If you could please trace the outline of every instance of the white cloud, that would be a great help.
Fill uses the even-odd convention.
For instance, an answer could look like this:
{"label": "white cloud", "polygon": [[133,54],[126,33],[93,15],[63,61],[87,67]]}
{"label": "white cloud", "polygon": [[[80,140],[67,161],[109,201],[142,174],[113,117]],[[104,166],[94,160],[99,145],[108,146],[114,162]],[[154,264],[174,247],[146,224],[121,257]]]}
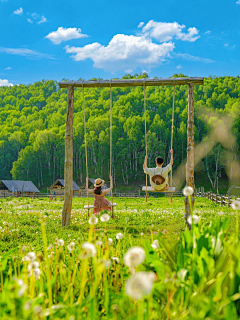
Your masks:
{"label": "white cloud", "polygon": [[13,68],[9,67],[6,67],[5,70],[11,70]]}
{"label": "white cloud", "polygon": [[225,42],[224,47],[228,47],[229,45],[230,44],[226,43]]}
{"label": "white cloud", "polygon": [[13,86],[13,84],[12,83],[8,83],[10,82],[6,79],[0,79],[0,87],[3,86]]}
{"label": "white cloud", "polygon": [[240,5],[240,0],[239,0],[235,3],[238,4]]}
{"label": "white cloud", "polygon": [[175,68],[180,69],[183,67],[180,65],[179,65]]}
{"label": "white cloud", "polygon": [[133,72],[133,70],[132,69],[128,69],[123,71],[128,74],[129,74]]}
{"label": "white cloud", "polygon": [[13,14],[20,15],[23,13],[23,9],[21,6],[20,8],[14,11]]}
{"label": "white cloud", "polygon": [[[212,32],[209,30],[204,33],[206,34],[210,34]],[[240,0],[239,0],[239,1],[240,1]]]}
{"label": "white cloud", "polygon": [[30,57],[35,58],[40,58],[54,59],[54,57],[48,54],[42,53],[32,50],[25,48],[10,48],[0,47],[0,53],[3,53],[17,55]]}
{"label": "white cloud", "polygon": [[142,28],[144,24],[144,22],[140,22],[138,25],[138,28]]}
{"label": "white cloud", "polygon": [[27,20],[29,23],[33,23],[33,21],[29,18],[27,18]]}
{"label": "white cloud", "polygon": [[68,41],[68,40],[81,38],[88,37],[88,35],[84,34],[81,33],[81,29],[79,28],[67,28],[59,27],[57,30],[50,33],[44,38],[46,38],[53,42],[55,44],[60,44],[61,42]]}
{"label": "white cloud", "polygon": [[175,56],[186,60],[193,61],[207,63],[214,63],[215,61],[211,59],[204,58],[190,55],[191,54],[183,53],[178,53],[173,55]]}
{"label": "white cloud", "polygon": [[181,25],[176,22],[172,23],[169,23],[157,22],[153,20],[150,20],[143,28],[142,30],[144,35],[148,36],[157,40],[160,42],[170,41],[171,40],[175,37],[183,41],[188,41],[193,42],[197,40],[197,39],[201,37],[198,35],[199,31],[194,27],[188,28],[188,33],[183,33],[182,30],[187,27],[185,25]]}
{"label": "white cloud", "polygon": [[37,23],[39,24],[47,22],[47,21],[46,17],[42,16],[41,20]]}
{"label": "white cloud", "polygon": [[175,47],[173,42],[158,44],[153,43],[152,40],[144,37],[130,35],[130,36],[122,34],[116,34],[111,40],[107,46],[104,46],[98,43],[89,44],[83,47],[73,47],[65,46],[66,52],[74,54],[71,57],[76,61],[83,61],[89,58],[93,60],[94,64],[94,67],[103,69],[107,71],[115,72],[121,70],[126,70],[130,69],[133,70],[138,67],[152,66],[157,65],[166,59]]}

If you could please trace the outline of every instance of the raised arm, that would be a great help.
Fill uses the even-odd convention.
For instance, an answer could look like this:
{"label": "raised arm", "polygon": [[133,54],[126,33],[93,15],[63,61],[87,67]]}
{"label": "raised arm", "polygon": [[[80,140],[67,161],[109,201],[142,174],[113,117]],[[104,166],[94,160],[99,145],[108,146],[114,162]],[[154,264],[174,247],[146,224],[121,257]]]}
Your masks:
{"label": "raised arm", "polygon": [[104,195],[110,192],[113,188],[113,179],[111,175],[110,178],[110,188],[104,190],[102,193]]}
{"label": "raised arm", "polygon": [[86,190],[91,193],[94,193],[94,189],[89,189],[88,186],[88,177],[86,177]]}

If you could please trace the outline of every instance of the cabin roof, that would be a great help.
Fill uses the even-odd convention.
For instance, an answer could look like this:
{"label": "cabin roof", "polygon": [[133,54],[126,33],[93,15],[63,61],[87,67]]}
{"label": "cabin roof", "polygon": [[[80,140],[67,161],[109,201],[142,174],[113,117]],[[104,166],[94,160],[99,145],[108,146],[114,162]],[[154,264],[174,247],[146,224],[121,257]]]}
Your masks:
{"label": "cabin roof", "polygon": [[[54,183],[50,188],[51,189],[53,189],[55,185],[59,182],[63,187],[65,187],[65,183],[64,179],[57,179]],[[77,191],[81,188],[75,183],[77,182],[73,181],[73,191]]]}
{"label": "cabin roof", "polygon": [[1,180],[0,183],[4,184],[10,192],[13,192],[14,189],[14,192],[31,192],[40,193],[40,192],[37,188],[33,183],[32,181],[28,181],[12,180]]}

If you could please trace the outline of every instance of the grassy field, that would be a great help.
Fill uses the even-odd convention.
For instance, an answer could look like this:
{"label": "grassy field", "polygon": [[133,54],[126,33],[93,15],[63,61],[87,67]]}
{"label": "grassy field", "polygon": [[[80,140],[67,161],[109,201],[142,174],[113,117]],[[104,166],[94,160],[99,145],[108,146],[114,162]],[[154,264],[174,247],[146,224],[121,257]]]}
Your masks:
{"label": "grassy field", "polygon": [[171,206],[168,198],[158,198],[151,197],[146,205],[144,198],[116,198],[117,206],[115,210],[115,218],[103,223],[98,215],[97,224],[91,224],[83,207],[87,202],[87,198],[74,198],[71,225],[66,228],[61,228],[61,209],[64,202],[41,199],[1,199],[0,208],[0,315],[1,319],[130,319],[142,320],[155,319],[230,319],[238,319],[240,308],[239,304],[240,296],[240,246],[236,237],[236,211],[230,208],[222,207],[202,198],[195,198],[194,214],[201,218],[191,231],[184,231],[184,198],[174,198]]}

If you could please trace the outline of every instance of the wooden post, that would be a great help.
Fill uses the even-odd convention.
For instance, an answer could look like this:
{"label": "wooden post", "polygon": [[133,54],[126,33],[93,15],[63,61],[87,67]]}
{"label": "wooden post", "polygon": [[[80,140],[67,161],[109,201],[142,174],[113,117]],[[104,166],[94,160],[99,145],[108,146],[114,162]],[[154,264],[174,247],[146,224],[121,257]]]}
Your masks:
{"label": "wooden post", "polygon": [[[188,89],[188,117],[187,138],[187,154],[186,175],[186,185],[191,187],[194,188],[194,144],[195,146],[194,137],[194,87],[193,83],[190,83]],[[187,220],[190,214],[190,205],[187,196],[184,201],[185,203],[185,225],[189,226],[187,222]],[[193,200],[192,201],[192,207],[194,203],[194,196],[192,196]]]}
{"label": "wooden post", "polygon": [[64,202],[62,212],[62,226],[69,226],[70,224],[72,204],[73,188],[73,118],[74,96],[74,86],[68,86],[67,109],[66,126],[65,149],[65,159],[64,178],[64,182],[65,186],[64,191]]}

